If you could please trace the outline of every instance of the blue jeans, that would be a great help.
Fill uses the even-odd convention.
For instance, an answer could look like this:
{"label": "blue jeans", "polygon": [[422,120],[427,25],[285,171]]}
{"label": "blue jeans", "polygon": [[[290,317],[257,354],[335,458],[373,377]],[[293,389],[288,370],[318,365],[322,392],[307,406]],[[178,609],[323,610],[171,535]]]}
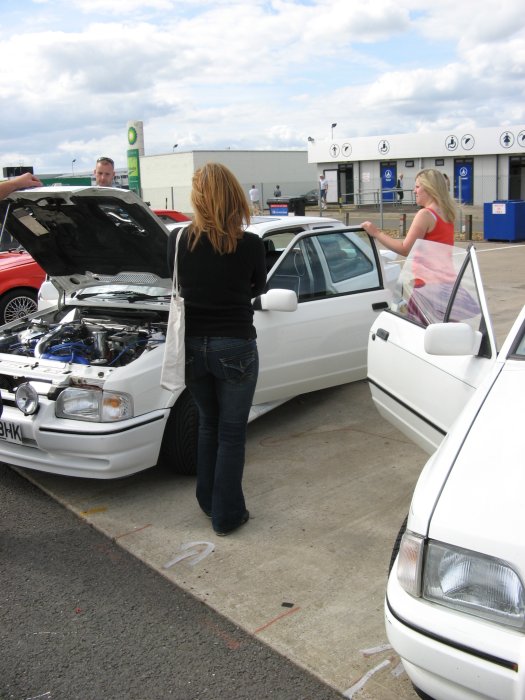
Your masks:
{"label": "blue jeans", "polygon": [[211,514],[213,527],[217,532],[235,528],[241,522],[246,510],[242,481],[245,458],[246,430],[258,375],[259,363],[256,340],[214,337],[185,337],[186,365],[186,385],[198,409],[199,417],[196,496],[200,506],[206,513]]}

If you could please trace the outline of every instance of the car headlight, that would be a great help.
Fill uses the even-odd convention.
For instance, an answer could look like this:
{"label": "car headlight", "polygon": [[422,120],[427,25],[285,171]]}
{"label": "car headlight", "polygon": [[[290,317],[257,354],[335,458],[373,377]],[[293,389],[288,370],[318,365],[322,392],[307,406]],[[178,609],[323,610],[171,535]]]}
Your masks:
{"label": "car headlight", "polygon": [[15,393],[15,402],[20,411],[21,411],[26,415],[32,415],[38,410],[39,404],[39,398],[36,390],[29,382],[25,382],[19,386]]}
{"label": "car headlight", "polygon": [[71,387],[64,390],[57,398],[55,412],[57,417],[78,420],[98,422],[113,422],[127,419],[133,417],[133,405],[131,396],[125,393],[104,391],[96,388],[75,388]]}
{"label": "car headlight", "polygon": [[432,541],[425,542],[423,538],[407,531],[401,542],[397,570],[397,574],[400,585],[411,595],[466,613],[521,630],[525,630],[525,590],[519,575],[505,562],[496,558],[468,550]]}
{"label": "car headlight", "polygon": [[525,593],[523,585],[518,575],[507,563],[495,558],[467,550],[429,541],[425,561],[422,592],[424,598],[492,621],[519,629],[525,628]]}

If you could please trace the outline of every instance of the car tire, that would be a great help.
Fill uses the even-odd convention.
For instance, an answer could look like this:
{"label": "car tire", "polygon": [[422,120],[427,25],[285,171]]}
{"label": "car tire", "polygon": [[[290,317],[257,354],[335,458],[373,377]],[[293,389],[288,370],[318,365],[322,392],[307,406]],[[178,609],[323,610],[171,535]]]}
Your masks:
{"label": "car tire", "polygon": [[177,400],[170,413],[164,433],[159,456],[158,466],[178,474],[187,476],[196,474],[197,437],[198,431],[198,414],[197,409],[189,392],[185,390]]}
{"label": "car tire", "polygon": [[407,528],[408,514],[404,520],[396,538],[392,551],[388,571],[389,576],[391,571],[399,552],[401,540]]}
{"label": "car tire", "polygon": [[2,325],[7,323],[24,317],[31,313],[34,313],[37,309],[37,293],[34,289],[21,288],[10,290],[3,295],[0,300],[0,324]]}

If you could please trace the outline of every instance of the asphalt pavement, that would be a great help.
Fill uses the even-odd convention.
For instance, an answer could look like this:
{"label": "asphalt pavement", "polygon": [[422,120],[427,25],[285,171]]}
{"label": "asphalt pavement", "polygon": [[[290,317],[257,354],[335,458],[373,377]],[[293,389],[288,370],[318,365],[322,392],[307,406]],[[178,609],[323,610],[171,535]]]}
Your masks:
{"label": "asphalt pavement", "polygon": [[4,464],[0,464],[0,494],[1,512],[0,545],[1,566],[0,571],[0,700],[217,700],[221,699],[334,700],[341,695],[172,583],[72,513]]}

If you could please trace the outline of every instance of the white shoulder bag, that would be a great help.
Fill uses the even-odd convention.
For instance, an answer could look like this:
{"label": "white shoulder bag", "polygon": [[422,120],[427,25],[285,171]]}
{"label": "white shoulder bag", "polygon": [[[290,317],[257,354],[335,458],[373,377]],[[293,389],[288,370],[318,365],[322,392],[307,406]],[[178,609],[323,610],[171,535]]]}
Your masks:
{"label": "white shoulder bag", "polygon": [[179,242],[182,232],[180,232],[176,239],[173,281],[163,360],[161,375],[161,386],[170,391],[175,392],[184,388],[185,384],[185,311],[184,300],[180,293],[178,281],[177,263]]}

